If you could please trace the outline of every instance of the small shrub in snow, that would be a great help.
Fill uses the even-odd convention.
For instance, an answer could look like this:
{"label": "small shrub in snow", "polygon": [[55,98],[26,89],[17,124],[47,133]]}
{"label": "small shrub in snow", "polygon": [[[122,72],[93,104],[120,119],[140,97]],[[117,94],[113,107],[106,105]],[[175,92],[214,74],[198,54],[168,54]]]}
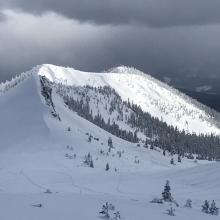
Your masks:
{"label": "small shrub in snow", "polygon": [[102,218],[112,220],[117,220],[121,218],[120,212],[118,211],[115,212],[115,206],[110,203],[106,202],[102,207],[101,211],[99,212],[102,216]]}
{"label": "small shrub in snow", "polygon": [[154,203],[163,204],[163,199],[155,198],[151,201],[149,202]]}
{"label": "small shrub in snow", "polygon": [[100,152],[101,155],[105,155],[104,151],[101,149]]}
{"label": "small shrub in snow", "polygon": [[194,156],[191,154],[186,154],[187,159],[194,159]]}
{"label": "small shrub in snow", "polygon": [[175,209],[171,207],[169,208],[171,209],[167,209],[167,214],[171,216],[175,216],[175,212],[174,214],[175,210]]}
{"label": "small shrub in snow", "polygon": [[122,152],[121,151],[117,151],[118,157],[121,158],[122,154]]}
{"label": "small shrub in snow", "polygon": [[187,203],[183,206],[187,208],[192,208],[192,200],[191,199],[187,199],[186,202]]}
{"label": "small shrub in snow", "polygon": [[194,163],[198,163],[198,160],[196,159],[194,159]]}
{"label": "small shrub in snow", "polygon": [[91,142],[92,141],[92,137],[91,134],[88,138],[88,142]]}
{"label": "small shrub in snow", "polygon": [[50,189],[46,189],[45,193],[48,194],[52,194],[52,191]]}
{"label": "small shrub in snow", "polygon": [[135,158],[134,163],[139,164],[140,162],[137,156],[135,156]]}
{"label": "small shrub in snow", "polygon": [[34,204],[31,206],[35,207],[40,208],[44,206],[40,203],[38,204]]}
{"label": "small shrub in snow", "polygon": [[68,131],[69,131],[70,133],[71,129],[69,126],[67,130]]}
{"label": "small shrub in snow", "polygon": [[118,211],[114,213],[114,215],[113,220],[117,220],[121,218],[120,212]]}

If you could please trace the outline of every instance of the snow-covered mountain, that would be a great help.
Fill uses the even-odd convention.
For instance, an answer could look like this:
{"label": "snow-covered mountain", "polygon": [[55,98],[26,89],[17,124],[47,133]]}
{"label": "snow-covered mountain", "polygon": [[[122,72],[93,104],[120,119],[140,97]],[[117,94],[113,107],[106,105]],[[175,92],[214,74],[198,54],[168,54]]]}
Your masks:
{"label": "snow-covered mountain", "polygon": [[[210,219],[210,215],[203,214],[200,210],[205,198],[209,200],[215,199],[218,205],[220,196],[219,188],[220,180],[216,174],[220,164],[203,160],[196,161],[183,157],[181,163],[177,161],[178,155],[171,155],[168,151],[164,157],[161,149],[156,147],[152,149],[144,147],[145,143],[132,143],[117,137],[84,118],[90,116],[77,114],[73,109],[77,106],[66,105],[67,98],[88,103],[93,116],[101,115],[108,124],[108,118],[118,124],[119,128],[132,132],[136,130],[126,119],[133,110],[124,102],[129,98],[130,102],[136,103],[151,114],[175,124],[177,113],[180,118],[177,124],[180,129],[186,128],[183,120],[187,120],[192,132],[219,132],[217,119],[211,117],[208,109],[156,80],[133,69],[122,67],[103,73],[87,73],[68,68],[59,67],[51,65],[41,65],[0,86],[0,203],[2,204],[0,212],[0,219],[9,220],[50,219],[57,220],[62,219],[69,220],[75,218],[79,220],[100,219],[99,211],[106,200],[112,203],[121,211],[122,219],[129,220],[142,220],[146,218],[146,212],[152,219],[171,218],[165,213],[171,204],[167,203],[159,206],[148,202],[155,197],[160,197],[165,183],[168,178],[171,182],[172,194],[180,205],[176,211],[177,219]],[[185,200],[189,198],[193,199],[193,208],[189,210],[183,208]],[[108,141],[110,137],[113,142],[113,148],[109,149]],[[144,133],[140,129],[137,134],[145,139]],[[88,153],[93,163],[93,169],[88,162]],[[39,210],[38,204],[42,204],[43,208]],[[110,169],[106,171],[107,162]],[[175,164],[170,163],[172,157]],[[181,109],[179,113],[176,109]]]}
{"label": "snow-covered mountain", "polygon": [[109,86],[114,89],[121,97],[125,101],[129,100],[134,103],[141,106],[142,110],[147,112],[156,117],[181,130],[184,129],[185,131],[199,133],[209,133],[220,134],[219,115],[202,105],[172,88],[148,75],[145,74],[133,68],[121,67],[112,69],[108,72],[102,73],[91,73],[79,71],[71,68],[67,68],[50,65],[43,65],[39,67],[38,74],[42,76],[46,76],[50,81],[67,85],[82,86],[89,85],[93,87],[104,86]]}
{"label": "snow-covered mountain", "polygon": [[119,94],[123,101],[129,101],[141,107],[143,111],[147,112],[154,117],[156,117],[168,124],[191,133],[220,134],[220,118],[219,114],[205,106],[154,78],[135,69],[122,66],[120,67],[114,68],[107,72],[101,73],[82,72],[71,68],[66,68],[48,64],[44,64],[36,67],[26,73],[23,74],[12,81],[0,86],[0,91],[7,90],[10,84],[18,83],[29,76],[32,75],[44,76],[52,82],[59,83],[69,86],[86,86],[88,85],[93,87],[108,86],[114,89]]}

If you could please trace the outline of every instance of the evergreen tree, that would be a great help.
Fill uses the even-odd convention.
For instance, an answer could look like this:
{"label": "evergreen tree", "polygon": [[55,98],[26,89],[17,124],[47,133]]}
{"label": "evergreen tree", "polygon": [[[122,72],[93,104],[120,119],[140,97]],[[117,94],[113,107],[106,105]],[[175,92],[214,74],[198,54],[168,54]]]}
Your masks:
{"label": "evergreen tree", "polygon": [[107,162],[105,170],[108,171],[110,168],[108,163]]}
{"label": "evergreen tree", "polygon": [[94,164],[92,159],[90,162],[90,165],[88,165],[92,168],[94,168]]}
{"label": "evergreen tree", "polygon": [[171,157],[170,164],[174,165],[174,159],[172,158]]}
{"label": "evergreen tree", "polygon": [[88,141],[89,142],[93,141],[92,140],[91,134],[90,136],[89,134]]}
{"label": "evergreen tree", "polygon": [[101,211],[98,213],[102,214],[104,219],[110,219],[109,208],[107,201],[106,204],[103,205]]}
{"label": "evergreen tree", "polygon": [[113,142],[111,137],[109,137],[108,140],[108,146],[111,148],[113,148]]}
{"label": "evergreen tree", "polygon": [[206,199],[204,203],[202,206],[202,212],[207,213],[209,213],[209,203]]}
{"label": "evergreen tree", "polygon": [[214,200],[213,200],[211,204],[209,209],[209,213],[212,215],[218,215],[219,211],[219,208],[217,208]]}
{"label": "evergreen tree", "polygon": [[169,182],[167,179],[165,186],[164,187],[164,191],[162,193],[162,197],[164,201],[169,202],[173,201],[173,199],[171,195],[171,191],[170,193],[171,189],[169,183]]}
{"label": "evergreen tree", "polygon": [[148,148],[148,139],[146,139],[145,142],[144,147],[147,148]]}

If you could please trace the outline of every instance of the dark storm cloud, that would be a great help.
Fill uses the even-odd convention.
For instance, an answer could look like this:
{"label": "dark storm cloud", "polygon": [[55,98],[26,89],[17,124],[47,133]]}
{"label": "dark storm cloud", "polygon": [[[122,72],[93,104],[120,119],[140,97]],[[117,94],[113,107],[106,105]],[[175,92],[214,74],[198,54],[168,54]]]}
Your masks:
{"label": "dark storm cloud", "polygon": [[46,14],[42,16],[13,12],[7,12],[8,19],[0,25],[0,70],[1,80],[8,78],[13,74],[27,70],[38,64],[46,63],[50,63],[58,65],[71,66],[82,70],[91,71],[98,71],[105,70],[114,66],[121,65],[133,66],[144,71],[144,72],[159,76],[184,76],[189,75],[218,76],[220,68],[220,25],[190,26],[163,28],[154,28],[128,25],[124,26],[103,26],[86,23],[79,23],[70,19],[52,14]]}
{"label": "dark storm cloud", "polygon": [[7,15],[6,17],[0,10],[0,22],[2,22],[6,20],[7,19]]}
{"label": "dark storm cloud", "polygon": [[78,69],[89,71],[101,71],[119,65],[125,65],[132,66],[158,77],[171,76],[185,77],[189,76],[220,77],[220,14],[219,1],[187,0],[183,1],[173,0],[132,0],[88,0],[73,1],[39,0],[35,1],[31,0],[0,0],[0,15],[2,13],[2,22],[0,22],[0,82],[14,75],[30,69],[38,64],[49,63],[65,66],[71,66]]}
{"label": "dark storm cloud", "polygon": [[41,13],[51,11],[61,14],[70,18],[76,19],[80,21],[89,21],[100,24],[110,24],[114,25],[125,24],[140,24],[152,27],[163,27],[187,25],[192,25],[215,24],[220,23],[220,1],[218,0],[164,0],[5,0],[0,0],[2,7],[17,8],[33,13]]}

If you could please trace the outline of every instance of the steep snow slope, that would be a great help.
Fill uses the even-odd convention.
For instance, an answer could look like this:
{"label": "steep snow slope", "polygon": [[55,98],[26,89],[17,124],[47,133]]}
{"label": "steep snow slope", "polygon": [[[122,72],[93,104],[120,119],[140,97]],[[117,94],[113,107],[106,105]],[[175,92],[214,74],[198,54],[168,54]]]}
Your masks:
{"label": "steep snow slope", "polygon": [[[81,220],[101,220],[99,212],[103,204],[107,201],[113,203],[120,212],[123,220],[145,220],[147,215],[151,220],[170,219],[165,213],[170,204],[157,205],[148,202],[155,197],[160,197],[166,180],[171,179],[172,194],[180,205],[176,210],[176,219],[219,219],[216,217],[201,213],[201,209],[204,199],[215,199],[219,207],[220,199],[219,191],[220,179],[217,174],[219,170],[219,163],[209,163],[205,161],[194,162],[185,158],[179,163],[174,166],[170,164],[171,155],[162,156],[162,152],[144,148],[115,137],[69,110],[59,95],[53,91],[52,97],[53,109],[61,118],[55,117],[51,114],[51,106],[42,95],[42,89],[39,77],[31,74],[28,79],[24,80],[14,87],[0,95],[0,189],[0,219],[9,220],[46,220],[50,219],[57,220],[63,219],[68,220],[74,219]],[[90,152],[94,162],[94,168],[90,168],[84,165],[84,156]],[[187,198],[193,199],[193,209],[182,208]],[[108,152],[107,140],[111,137],[115,148]],[[110,171],[105,171],[106,163],[109,163]],[[88,134],[93,136],[91,143],[88,142]],[[44,206],[40,208],[32,206],[40,203]],[[52,190],[52,194],[43,193],[48,189]],[[137,159],[140,163],[134,163]],[[118,157],[120,152],[122,156]]]}
{"label": "steep snow slope", "polygon": [[39,95],[39,90],[36,81],[35,77],[31,77],[24,82],[20,84],[14,88],[0,96],[0,120],[1,122],[0,131],[1,149],[4,149],[11,145],[17,145],[25,143],[28,145],[35,141],[39,138],[45,138],[49,132],[47,127],[43,119],[44,117],[44,113],[46,110],[46,106],[42,105],[42,101]]}
{"label": "steep snow slope", "polygon": [[124,101],[131,100],[135,104],[140,105],[143,110],[160,119],[166,122],[170,125],[176,126],[181,130],[183,129],[191,133],[194,132],[198,134],[201,133],[209,133],[220,134],[219,123],[219,117],[218,113],[214,119],[211,111],[188,97],[183,95],[180,93],[155,79],[132,68],[121,67],[114,69],[107,73],[91,73],[79,71],[71,68],[65,68],[47,64],[37,67],[39,68],[38,75],[45,76],[50,80],[57,83],[61,82],[67,85],[83,86],[88,85],[95,87],[102,86],[109,86],[115,89]]}

